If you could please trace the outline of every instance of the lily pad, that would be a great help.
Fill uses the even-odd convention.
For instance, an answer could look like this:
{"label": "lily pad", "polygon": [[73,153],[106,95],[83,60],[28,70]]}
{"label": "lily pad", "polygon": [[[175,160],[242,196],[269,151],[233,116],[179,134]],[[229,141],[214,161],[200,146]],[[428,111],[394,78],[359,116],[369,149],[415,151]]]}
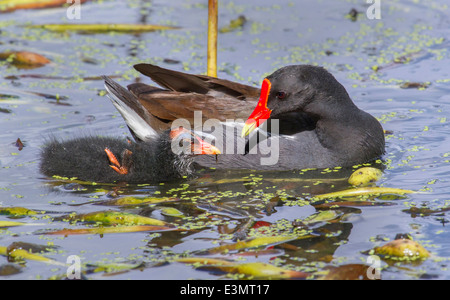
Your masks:
{"label": "lily pad", "polygon": [[380,247],[373,248],[373,253],[382,257],[386,259],[409,261],[422,260],[427,258],[431,255],[424,247],[415,241],[408,239],[396,239]]}
{"label": "lily pad", "polygon": [[352,173],[348,180],[349,183],[354,186],[366,186],[373,183],[377,181],[381,178],[382,174],[382,171],[376,168],[370,167],[364,167],[359,169]]}

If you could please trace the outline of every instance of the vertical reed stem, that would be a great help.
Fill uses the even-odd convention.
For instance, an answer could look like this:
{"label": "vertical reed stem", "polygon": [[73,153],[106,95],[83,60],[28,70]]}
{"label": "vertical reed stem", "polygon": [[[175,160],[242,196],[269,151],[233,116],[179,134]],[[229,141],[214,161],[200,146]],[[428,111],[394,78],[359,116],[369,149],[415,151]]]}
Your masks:
{"label": "vertical reed stem", "polygon": [[207,75],[210,76],[217,77],[217,44],[218,22],[218,0],[209,0],[208,5],[208,34],[207,57]]}

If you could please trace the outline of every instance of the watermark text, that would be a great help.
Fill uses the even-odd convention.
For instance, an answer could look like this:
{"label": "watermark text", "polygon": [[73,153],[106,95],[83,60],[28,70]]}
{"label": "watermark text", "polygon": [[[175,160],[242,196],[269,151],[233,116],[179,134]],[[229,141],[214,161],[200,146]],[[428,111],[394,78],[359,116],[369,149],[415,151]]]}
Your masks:
{"label": "watermark text", "polygon": [[368,4],[371,4],[368,8],[366,12],[366,14],[367,18],[371,20],[376,19],[378,20],[381,19],[381,0],[366,0]]}
{"label": "watermark text", "polygon": [[81,19],[81,0],[66,0],[66,3],[71,4],[67,9],[66,14],[67,18],[70,20],[77,20]]}
{"label": "watermark text", "polygon": [[77,255],[71,255],[67,257],[66,262],[69,265],[66,272],[66,275],[68,279],[80,279],[81,277],[81,260],[79,256]]}

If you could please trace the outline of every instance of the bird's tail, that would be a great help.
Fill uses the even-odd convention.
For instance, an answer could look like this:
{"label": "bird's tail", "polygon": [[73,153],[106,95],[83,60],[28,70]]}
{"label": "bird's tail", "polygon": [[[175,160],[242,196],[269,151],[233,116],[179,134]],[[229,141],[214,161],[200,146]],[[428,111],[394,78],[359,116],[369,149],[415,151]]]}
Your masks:
{"label": "bird's tail", "polygon": [[105,87],[108,93],[108,97],[124,119],[134,137],[139,140],[144,141],[150,141],[160,136],[159,133],[153,128],[151,126],[154,117],[142,106],[137,97],[109,77],[103,76],[105,83]]}

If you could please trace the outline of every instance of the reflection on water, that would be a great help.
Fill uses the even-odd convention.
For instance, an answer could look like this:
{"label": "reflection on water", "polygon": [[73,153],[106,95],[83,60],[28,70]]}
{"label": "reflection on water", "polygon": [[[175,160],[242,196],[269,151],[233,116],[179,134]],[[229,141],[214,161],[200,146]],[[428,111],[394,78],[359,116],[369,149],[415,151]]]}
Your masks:
{"label": "reflection on water", "polygon": [[[23,28],[23,19],[36,24],[66,22],[66,9],[20,10],[0,16],[0,52],[26,50],[38,52],[52,61],[41,68],[22,69],[0,60],[0,162],[0,204],[4,207],[23,207],[40,213],[20,215],[1,215],[0,221],[27,222],[35,225],[1,228],[0,246],[11,246],[14,242],[58,247],[43,254],[47,257],[63,263],[71,254],[80,257],[87,278],[106,278],[107,271],[95,271],[94,265],[123,263],[125,271],[108,273],[114,279],[211,279],[236,278],[241,275],[175,262],[178,258],[202,257],[251,262],[265,262],[285,269],[306,272],[316,279],[320,271],[341,266],[354,268],[371,266],[366,251],[394,239],[397,234],[408,234],[431,252],[434,256],[424,261],[397,263],[381,260],[382,278],[402,279],[419,278],[449,278],[446,260],[450,257],[447,228],[449,143],[448,132],[449,90],[449,9],[446,1],[428,0],[417,3],[402,1],[381,4],[381,19],[367,20],[365,1],[334,1],[326,4],[315,1],[304,1],[301,5],[293,1],[247,3],[221,2],[219,28],[242,15],[248,20],[240,29],[219,35],[219,77],[259,86],[262,78],[283,65],[306,63],[324,65],[344,85],[357,105],[378,118],[386,131],[387,144],[382,177],[375,185],[421,191],[415,194],[355,197],[343,199],[314,200],[313,196],[352,188],[347,181],[353,169],[317,170],[286,172],[257,172],[205,170],[196,179],[153,185],[99,185],[44,178],[38,171],[38,157],[41,145],[51,137],[68,138],[90,134],[128,136],[129,132],[120,116],[105,96],[100,75],[111,75],[123,85],[138,81],[150,83],[132,70],[133,63],[148,62],[181,71],[203,73],[206,69],[206,5],[201,3],[180,1],[91,1],[82,4],[80,22],[150,23],[181,26],[178,30],[131,34],[101,34],[59,33]],[[53,219],[63,216],[109,210],[131,213],[169,222],[182,230],[169,230],[103,234],[47,235],[42,233],[64,229],[79,229],[94,225]],[[19,279],[65,277],[66,267],[30,261],[20,268],[10,267],[6,258],[0,263],[1,275]],[[270,242],[240,248],[235,245],[239,242],[262,237],[286,237],[288,241]],[[19,137],[24,148],[15,144]]]}

